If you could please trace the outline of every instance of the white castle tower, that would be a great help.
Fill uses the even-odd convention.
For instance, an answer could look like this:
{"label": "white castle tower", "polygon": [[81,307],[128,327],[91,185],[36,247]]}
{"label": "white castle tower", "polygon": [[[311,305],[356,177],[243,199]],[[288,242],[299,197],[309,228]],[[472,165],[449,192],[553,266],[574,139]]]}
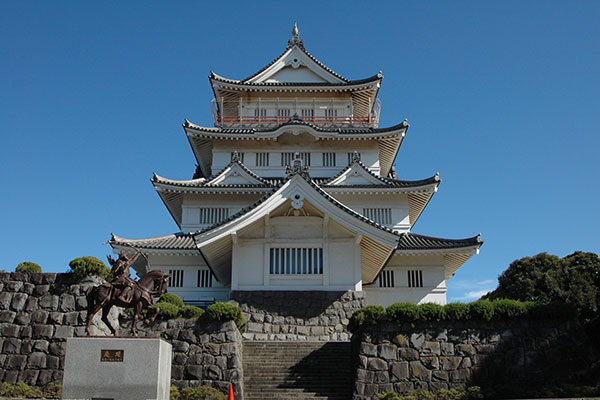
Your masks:
{"label": "white castle tower", "polygon": [[[390,127],[378,127],[381,104],[377,98],[383,77],[381,72],[365,79],[349,80],[328,68],[307,51],[295,25],[292,37],[283,53],[259,71],[242,80],[228,79],[211,72],[209,79],[215,96],[212,103],[214,127],[202,127],[186,120],[183,127],[196,158],[197,168],[192,180],[173,180],[154,175],[151,182],[181,231],[173,234],[143,239],[128,239],[114,235],[110,241],[115,251],[132,251],[131,245],[145,253],[153,268],[172,273],[169,291],[177,294],[189,305],[229,300],[231,291],[364,291],[367,303],[386,305],[401,301],[446,304],[446,282],[483,245],[480,236],[464,239],[442,239],[412,233],[412,229],[440,184],[439,175],[416,181],[399,180],[393,165],[409,126],[406,121]],[[146,272],[142,263],[134,266],[140,276]]]}

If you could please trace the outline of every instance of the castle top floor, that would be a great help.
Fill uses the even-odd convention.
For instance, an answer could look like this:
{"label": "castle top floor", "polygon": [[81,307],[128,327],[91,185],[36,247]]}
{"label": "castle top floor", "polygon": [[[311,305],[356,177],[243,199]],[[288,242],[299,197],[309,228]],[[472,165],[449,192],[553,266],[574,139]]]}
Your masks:
{"label": "castle top floor", "polygon": [[337,127],[366,127],[377,128],[381,104],[377,98],[383,76],[380,72],[368,78],[357,80],[348,80],[321,63],[306,50],[295,25],[287,47],[283,53],[256,73],[242,80],[228,79],[211,72],[209,78],[215,97],[211,102],[214,124],[218,127],[269,127],[278,126],[294,117],[318,126]]}

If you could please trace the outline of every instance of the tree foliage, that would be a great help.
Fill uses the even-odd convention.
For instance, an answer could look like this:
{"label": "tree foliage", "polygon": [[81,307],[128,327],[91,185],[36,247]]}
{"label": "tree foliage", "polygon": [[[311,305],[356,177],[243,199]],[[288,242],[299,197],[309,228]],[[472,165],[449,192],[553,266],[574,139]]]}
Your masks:
{"label": "tree foliage", "polygon": [[563,258],[545,253],[541,253],[532,257],[526,257],[513,261],[508,268],[498,278],[499,285],[495,290],[485,295],[483,299],[493,300],[498,299],[511,299],[544,303],[561,302],[573,304],[583,318],[593,318],[598,316],[600,305],[600,260],[597,254],[589,252],[576,252]]}
{"label": "tree foliage", "polygon": [[33,262],[27,261],[18,264],[15,270],[16,272],[27,273],[41,273],[42,269],[41,269],[40,265],[37,264]]}
{"label": "tree foliage", "polygon": [[69,264],[70,268],[70,272],[74,273],[78,278],[82,278],[91,275],[95,275],[99,276],[104,279],[109,279],[111,271],[102,261],[95,257],[89,256],[84,256],[71,260]]}

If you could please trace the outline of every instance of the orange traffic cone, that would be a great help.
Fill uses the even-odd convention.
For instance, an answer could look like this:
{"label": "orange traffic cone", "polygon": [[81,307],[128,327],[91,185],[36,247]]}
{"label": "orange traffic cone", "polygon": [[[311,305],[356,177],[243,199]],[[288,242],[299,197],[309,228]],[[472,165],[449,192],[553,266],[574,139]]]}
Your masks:
{"label": "orange traffic cone", "polygon": [[234,396],[232,384],[230,382],[229,389],[228,400],[234,400]]}

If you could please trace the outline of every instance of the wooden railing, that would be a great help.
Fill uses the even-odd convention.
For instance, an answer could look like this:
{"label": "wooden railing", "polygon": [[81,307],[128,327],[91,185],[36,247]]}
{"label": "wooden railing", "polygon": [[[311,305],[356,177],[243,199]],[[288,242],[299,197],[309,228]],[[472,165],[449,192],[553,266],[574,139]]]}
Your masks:
{"label": "wooden railing", "polygon": [[[278,126],[291,120],[293,117],[273,116],[256,117],[246,116],[217,116],[215,118],[215,124],[221,126]],[[372,126],[376,123],[375,118],[371,117],[353,117],[355,116],[344,117],[307,116],[305,117],[296,117],[305,122],[320,126],[360,126],[358,127]]]}

